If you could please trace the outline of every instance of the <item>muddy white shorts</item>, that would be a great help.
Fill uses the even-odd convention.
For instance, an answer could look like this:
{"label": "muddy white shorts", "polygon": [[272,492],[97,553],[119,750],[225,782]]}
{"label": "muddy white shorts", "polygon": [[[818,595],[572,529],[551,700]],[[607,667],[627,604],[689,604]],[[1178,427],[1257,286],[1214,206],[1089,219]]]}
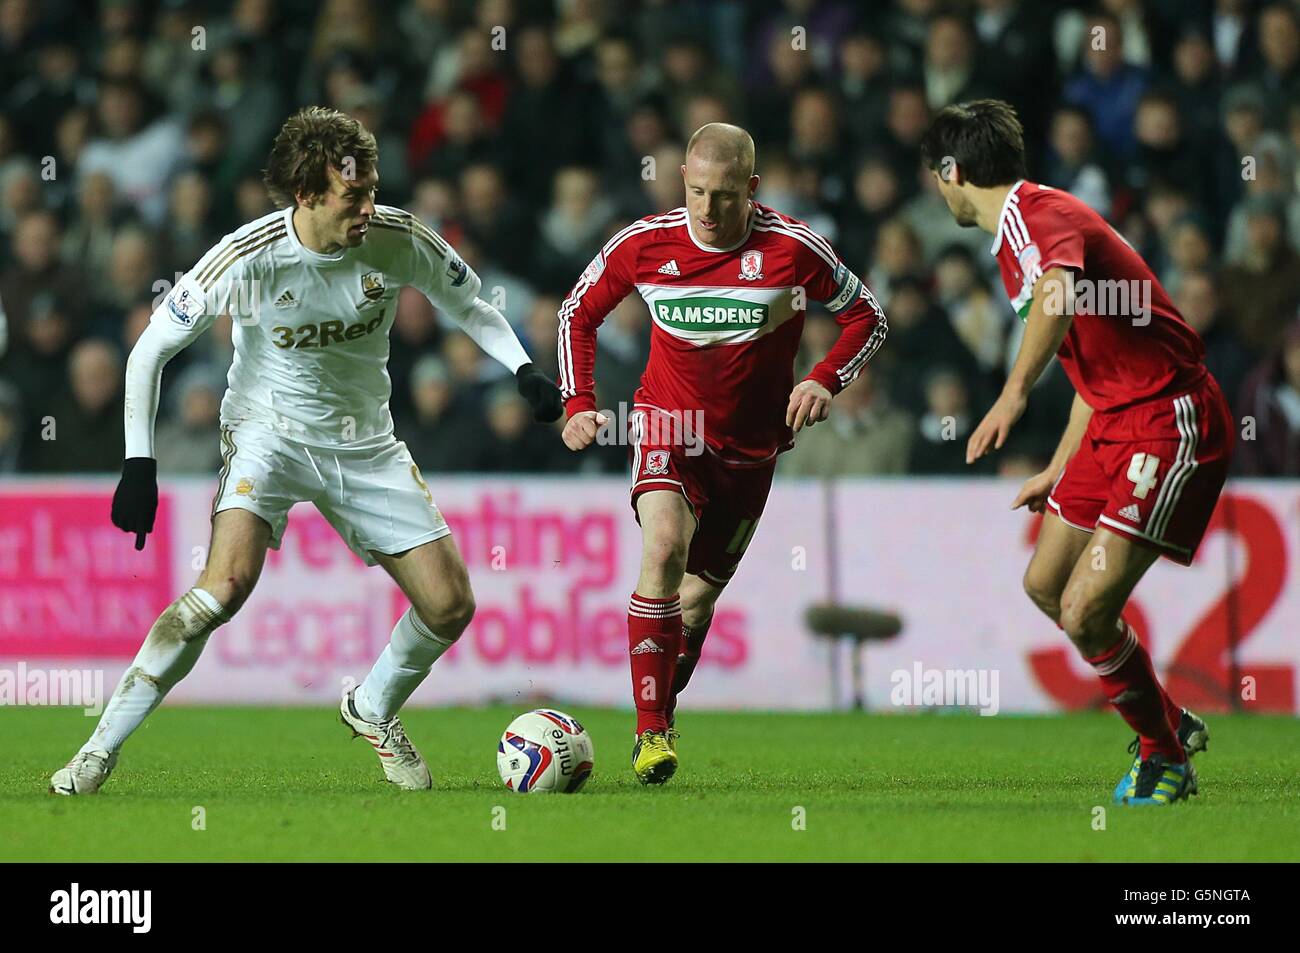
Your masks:
{"label": "muddy white shorts", "polygon": [[279,549],[291,507],[299,501],[312,502],[350,547],[368,566],[376,563],[371,551],[394,555],[451,533],[406,445],[394,438],[377,448],[344,450],[307,446],[264,426],[245,423],[221,428],[223,462],[212,514],[235,507],[247,510],[264,519],[272,528],[270,548]]}

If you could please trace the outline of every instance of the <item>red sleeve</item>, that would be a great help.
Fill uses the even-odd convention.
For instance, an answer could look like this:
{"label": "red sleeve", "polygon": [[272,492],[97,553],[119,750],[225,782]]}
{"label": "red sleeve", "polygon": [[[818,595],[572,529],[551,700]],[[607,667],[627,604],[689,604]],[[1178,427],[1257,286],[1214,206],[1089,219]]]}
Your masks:
{"label": "red sleeve", "polygon": [[1082,230],[1074,225],[1068,209],[1048,207],[1041,193],[1032,204],[1020,203],[1017,207],[1027,238],[1025,251],[1021,252],[1022,262],[1026,261],[1030,246],[1036,246],[1038,252],[1037,267],[1040,275],[1054,268],[1067,268],[1082,274],[1084,270],[1084,254],[1085,242]]}
{"label": "red sleeve", "polygon": [[613,237],[595,257],[584,271],[558,312],[559,327],[558,346],[559,385],[568,417],[584,411],[596,411],[593,379],[597,330],[605,318],[635,287],[636,242],[628,238],[636,223]]}
{"label": "red sleeve", "polygon": [[883,342],[887,333],[887,322],[883,311],[865,283],[855,275],[839,259],[833,266],[819,254],[812,256],[813,275],[807,285],[809,297],[822,303],[835,318],[841,329],[839,337],[824,359],[813,368],[806,379],[815,381],[835,395],[855,379],[863,367]]}

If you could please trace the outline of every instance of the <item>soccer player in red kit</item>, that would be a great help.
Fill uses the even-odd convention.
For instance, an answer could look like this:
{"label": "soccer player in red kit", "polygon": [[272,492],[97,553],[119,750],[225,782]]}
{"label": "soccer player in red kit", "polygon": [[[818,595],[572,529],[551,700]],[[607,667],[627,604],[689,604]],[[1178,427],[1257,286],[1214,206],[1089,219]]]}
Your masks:
{"label": "soccer player in red kit", "polygon": [[[613,236],[596,255],[559,310],[559,381],[568,416],[562,439],[575,452],[591,445],[612,422],[596,409],[593,375],[597,329],[607,314],[634,289],[644,298],[652,317],[651,351],[629,419],[632,466],[631,502],[644,536],[641,570],[628,615],[629,649],[637,721],[632,768],[643,783],[665,783],[677,769],[674,705],[697,662],[716,601],[752,539],[768,495],[778,454],[792,446],[793,433],[826,419],[833,396],[854,380],[886,335],[885,318],[864,283],[843,264],[827,242],[805,224],[752,201],[759,182],[752,138],[740,127],[713,122],[698,129],[688,142],[682,173],[686,191],[686,207],[636,221]],[[809,301],[822,303],[842,327],[838,341],[802,382],[794,384],[793,367]]]}
{"label": "soccer player in red kit", "polygon": [[1003,392],[967,442],[968,464],[1001,446],[1026,407],[1028,394],[1054,353],[1077,391],[1068,424],[1049,467],[1026,482],[1012,505],[1046,513],[1024,583],[1029,598],[1065,631],[1102,681],[1107,698],[1137,735],[1131,768],[1114,789],[1115,802],[1166,806],[1197,792],[1197,778],[1187,756],[1204,748],[1209,734],[1203,721],[1174,703],[1156,678],[1149,655],[1121,614],[1134,587],[1159,556],[1189,564],[1208,524],[1227,474],[1234,428],[1227,403],[1203,362],[1204,348],[1139,254],[1097,213],[1068,193],[1026,181],[1022,128],[1010,104],[984,100],[946,107],[938,113],[922,142],[922,154],[958,224],[988,230],[1007,295],[1025,324],[1025,334]]}

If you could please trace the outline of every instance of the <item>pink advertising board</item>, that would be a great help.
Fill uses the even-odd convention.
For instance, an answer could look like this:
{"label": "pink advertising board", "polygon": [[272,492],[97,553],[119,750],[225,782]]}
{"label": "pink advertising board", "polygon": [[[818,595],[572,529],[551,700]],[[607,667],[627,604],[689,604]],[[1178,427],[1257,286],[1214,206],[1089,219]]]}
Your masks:
{"label": "pink advertising board", "polygon": [[[889,709],[896,673],[916,669],[996,671],[1001,711],[1043,711],[1099,705],[1096,682],[1059,631],[1030,605],[1020,588],[1038,520],[1008,509],[1016,484],[983,480],[842,482],[828,495],[820,483],[779,480],[741,568],[718,607],[706,654],[685,703],[710,708],[823,709],[845,698],[846,655],[811,636],[802,620],[806,607],[835,593],[841,601],[895,611],[904,621],[900,636],[865,650],[865,695],[868,706]],[[413,704],[548,701],[627,705],[626,605],[637,576],[639,536],[622,480],[457,478],[430,481],[470,569],[479,610],[470,628],[413,698]],[[212,480],[166,482],[157,530],[142,553],[107,522],[112,481],[0,482],[0,666],[24,662],[102,668],[110,686],[123,670],[158,611],[195,580],[207,551]],[[1212,709],[1223,707],[1249,683],[1255,710],[1296,712],[1300,646],[1300,483],[1247,481],[1234,484],[1192,568],[1159,562],[1133,597],[1132,617],[1179,701]],[[196,670],[171,696],[178,703],[320,704],[363,676],[407,603],[380,568],[365,569],[311,505],[300,504],[293,511],[281,550],[269,554],[259,586],[237,617],[214,635]]]}

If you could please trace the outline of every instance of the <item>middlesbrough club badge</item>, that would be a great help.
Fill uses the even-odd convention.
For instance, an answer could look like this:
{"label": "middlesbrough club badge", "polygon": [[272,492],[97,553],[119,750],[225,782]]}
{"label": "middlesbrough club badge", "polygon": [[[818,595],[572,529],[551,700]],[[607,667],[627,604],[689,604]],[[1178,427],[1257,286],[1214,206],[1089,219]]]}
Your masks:
{"label": "middlesbrough club badge", "polygon": [[652,475],[668,473],[669,451],[663,450],[652,450],[646,456],[645,469],[645,473]]}
{"label": "middlesbrough club badge", "polygon": [[740,261],[740,269],[739,278],[746,280],[761,280],[763,276],[762,272],[763,252],[755,250],[750,250],[742,253]]}

